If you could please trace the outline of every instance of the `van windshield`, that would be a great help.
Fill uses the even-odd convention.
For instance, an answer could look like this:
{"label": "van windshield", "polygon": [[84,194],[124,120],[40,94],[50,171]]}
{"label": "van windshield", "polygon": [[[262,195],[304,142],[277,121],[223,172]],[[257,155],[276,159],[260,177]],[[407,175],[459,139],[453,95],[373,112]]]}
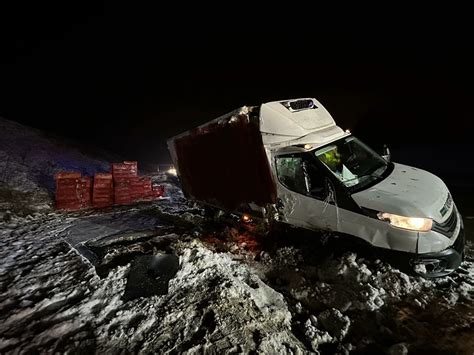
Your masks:
{"label": "van windshield", "polygon": [[353,192],[364,189],[367,186],[375,181],[383,180],[389,164],[383,158],[362,142],[353,136],[349,136],[314,151],[315,156],[347,187]]}

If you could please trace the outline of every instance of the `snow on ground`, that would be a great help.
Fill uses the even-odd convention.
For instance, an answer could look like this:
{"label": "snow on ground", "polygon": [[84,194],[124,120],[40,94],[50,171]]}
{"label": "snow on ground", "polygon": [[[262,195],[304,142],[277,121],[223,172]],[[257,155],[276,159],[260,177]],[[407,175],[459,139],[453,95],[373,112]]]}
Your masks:
{"label": "snow on ground", "polygon": [[[301,259],[294,262],[295,258],[303,254],[299,249],[287,248],[277,251],[286,255],[275,264],[273,260],[269,260],[269,265],[257,265],[263,272],[267,281],[277,290],[287,295],[287,301],[294,306],[300,319],[295,326],[304,330],[315,351],[317,346],[328,352],[336,351],[341,342],[346,343],[345,348],[360,352],[371,352],[380,353],[401,342],[414,353],[427,351],[438,352],[471,353],[474,349],[474,337],[474,267],[471,244],[470,258],[457,273],[450,277],[436,280],[430,280],[406,275],[390,265],[379,260],[368,260],[358,257],[354,252],[348,252],[339,257],[329,257],[314,266],[310,260]],[[322,324],[322,332],[313,329]],[[462,344],[459,339],[469,340]],[[328,324],[328,311],[331,316]]]}
{"label": "snow on ground", "polygon": [[131,268],[130,263],[112,269],[105,278],[100,279],[89,264],[64,241],[63,237],[81,220],[54,214],[29,220],[15,219],[1,228],[1,297],[0,352],[19,350],[23,352],[66,351],[95,351],[99,353],[122,350],[151,352],[160,350],[176,352],[205,350],[214,353],[225,351],[247,352],[253,350],[287,352],[305,348],[291,332],[291,314],[288,310],[283,296],[265,284],[244,265],[234,261],[227,254],[215,254],[196,240],[176,243],[173,250],[179,256],[180,268],[169,282],[169,291],[165,294],[123,301],[123,296]]}
{"label": "snow on ground", "polygon": [[325,248],[319,244],[283,243],[276,239],[260,241],[246,230],[219,226],[203,226],[199,210],[176,195],[167,200],[99,212],[89,211],[66,214],[38,214],[24,218],[14,216],[0,227],[0,352],[76,352],[245,353],[307,353],[311,352],[334,353],[402,353],[439,352],[471,354],[474,349],[474,316],[473,312],[474,272],[473,248],[470,244],[467,262],[452,276],[437,280],[428,280],[407,275],[383,261],[362,257],[350,251],[339,254],[326,251],[313,252],[310,248]]}
{"label": "snow on ground", "polygon": [[77,149],[65,144],[64,139],[60,140],[41,131],[0,117],[0,211],[15,208],[17,213],[24,212],[28,213],[35,210],[46,210],[51,208],[51,198],[54,188],[54,173],[61,171],[78,171],[91,176],[96,172],[102,172],[110,170],[106,159],[93,158]]}

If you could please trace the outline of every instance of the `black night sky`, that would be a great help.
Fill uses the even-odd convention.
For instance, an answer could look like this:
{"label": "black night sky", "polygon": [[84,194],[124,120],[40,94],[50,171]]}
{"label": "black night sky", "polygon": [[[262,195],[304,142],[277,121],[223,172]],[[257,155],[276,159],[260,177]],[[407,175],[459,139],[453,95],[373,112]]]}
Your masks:
{"label": "black night sky", "polygon": [[390,144],[395,161],[416,165],[457,181],[466,181],[474,176],[472,135],[473,129],[474,68],[473,41],[468,27],[454,18],[455,27],[435,20],[429,25],[399,18],[386,24],[382,16],[377,17],[377,23],[368,24],[364,21],[345,26],[329,21],[322,23],[320,14],[314,14],[314,24],[309,13],[299,20],[300,12],[280,11],[278,17],[268,16],[265,22],[250,9],[243,9],[232,16],[208,14],[205,18],[190,10],[183,14],[180,9],[166,10],[159,7],[131,7],[96,2],[93,6],[51,5],[19,6],[3,11],[0,80],[0,116],[104,148],[140,162],[169,162],[165,142],[167,138],[243,105],[256,105],[266,101],[299,97],[315,97],[323,103],[341,127],[351,129],[355,134],[376,147],[382,143]]}

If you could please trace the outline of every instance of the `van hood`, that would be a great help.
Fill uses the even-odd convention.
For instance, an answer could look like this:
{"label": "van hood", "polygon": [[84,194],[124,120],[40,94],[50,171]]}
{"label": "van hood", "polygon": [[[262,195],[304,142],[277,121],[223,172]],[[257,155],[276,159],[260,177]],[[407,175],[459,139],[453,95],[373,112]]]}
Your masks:
{"label": "van hood", "polygon": [[448,218],[454,205],[448,201],[449,192],[443,181],[435,175],[420,169],[400,164],[394,164],[394,170],[389,176],[379,183],[370,188],[353,194],[353,199],[362,207],[382,212],[386,212],[409,217],[421,217],[430,218],[439,223],[440,223]]}

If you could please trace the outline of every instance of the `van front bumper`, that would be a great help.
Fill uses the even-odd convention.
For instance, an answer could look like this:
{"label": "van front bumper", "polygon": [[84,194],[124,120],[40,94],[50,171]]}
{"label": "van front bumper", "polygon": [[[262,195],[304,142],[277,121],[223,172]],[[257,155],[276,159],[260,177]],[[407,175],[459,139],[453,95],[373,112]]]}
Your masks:
{"label": "van front bumper", "polygon": [[410,260],[410,263],[416,273],[420,275],[428,278],[443,277],[455,271],[460,265],[464,259],[464,252],[465,238],[464,227],[461,218],[461,226],[456,240],[452,246],[442,251],[423,254],[419,254],[414,258]]}

